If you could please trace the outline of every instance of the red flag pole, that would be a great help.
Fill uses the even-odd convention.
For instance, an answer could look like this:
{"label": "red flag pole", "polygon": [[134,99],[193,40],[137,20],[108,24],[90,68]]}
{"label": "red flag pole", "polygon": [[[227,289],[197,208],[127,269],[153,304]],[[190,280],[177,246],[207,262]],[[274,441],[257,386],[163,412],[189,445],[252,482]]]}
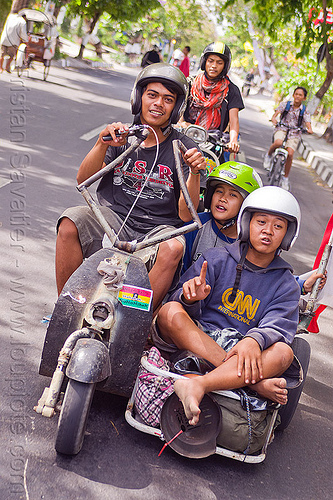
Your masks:
{"label": "red flag pole", "polygon": [[[326,227],[324,235],[318,252],[314,264],[313,269],[317,269],[319,265],[326,245],[329,241],[333,228],[333,214],[332,214]],[[319,333],[319,327],[317,321],[321,312],[327,307],[324,305],[319,305],[315,312],[313,317],[308,327],[308,331],[312,333]]]}

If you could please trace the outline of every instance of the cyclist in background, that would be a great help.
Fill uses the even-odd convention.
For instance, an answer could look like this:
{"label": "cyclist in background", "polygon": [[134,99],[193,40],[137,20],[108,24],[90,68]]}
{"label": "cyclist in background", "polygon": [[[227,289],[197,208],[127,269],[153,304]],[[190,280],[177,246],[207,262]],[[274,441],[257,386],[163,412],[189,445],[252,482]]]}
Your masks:
{"label": "cyclist in background", "polygon": [[[274,135],[274,141],[270,147],[264,158],[264,168],[269,171],[271,158],[276,148],[281,147],[286,135],[288,128],[291,127],[286,144],[288,155],[285,166],[285,171],[281,186],[284,189],[289,190],[289,181],[288,177],[291,169],[294,152],[296,150],[302,133],[301,128],[305,126],[308,133],[313,134],[310,115],[307,111],[303,103],[307,96],[307,90],[303,87],[299,86],[294,90],[293,97],[293,102],[282,102],[278,107],[270,120],[276,128]],[[280,115],[280,121],[277,120],[278,115]]]}

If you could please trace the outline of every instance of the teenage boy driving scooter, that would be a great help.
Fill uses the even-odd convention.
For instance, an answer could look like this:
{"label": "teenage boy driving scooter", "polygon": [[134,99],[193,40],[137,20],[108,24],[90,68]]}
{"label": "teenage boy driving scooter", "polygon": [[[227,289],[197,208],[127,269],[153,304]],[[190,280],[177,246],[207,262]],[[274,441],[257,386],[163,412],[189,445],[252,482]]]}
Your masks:
{"label": "teenage boy driving scooter", "polygon": [[[145,68],[139,73],[133,88],[131,99],[131,105],[135,123],[147,124],[151,127],[149,135],[138,149],[130,155],[125,165],[121,164],[102,179],[97,189],[97,193],[103,215],[116,233],[120,229],[119,240],[141,240],[152,231],[156,234],[156,229],[165,230],[167,226],[178,227],[191,218],[184,199],[180,191],[172,145],[173,139],[180,139],[189,150],[183,156],[182,166],[188,189],[194,205],[198,206],[199,199],[200,179],[199,171],[206,168],[205,160],[193,141],[172,127],[178,120],[185,107],[188,91],[188,84],[182,72],[168,64],[156,63]],[[104,232],[87,206],[67,209],[59,219],[56,252],[56,276],[59,295],[67,280],[85,258],[91,255],[101,248]],[[81,183],[120,155],[130,144],[128,137],[128,127],[120,122],[109,124],[101,133],[95,145],[83,160],[77,175],[77,182]],[[157,307],[168,291],[184,251],[184,238],[180,237],[159,244],[155,263],[148,274],[153,292],[153,307]],[[132,205],[148,175],[150,179],[132,210]],[[108,141],[102,139],[109,134],[113,139]],[[131,209],[130,217],[123,223]],[[153,171],[150,170],[157,159]],[[159,146],[157,158],[157,141]]]}

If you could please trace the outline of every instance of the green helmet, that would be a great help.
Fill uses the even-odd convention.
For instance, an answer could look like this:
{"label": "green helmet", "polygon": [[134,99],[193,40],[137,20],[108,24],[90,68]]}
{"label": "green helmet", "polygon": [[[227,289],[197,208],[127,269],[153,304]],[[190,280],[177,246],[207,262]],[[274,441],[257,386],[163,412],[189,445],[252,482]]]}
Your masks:
{"label": "green helmet", "polygon": [[213,169],[211,173],[208,175],[204,200],[204,206],[206,209],[210,209],[211,202],[213,194],[217,185],[221,183],[225,183],[232,186],[245,198],[252,192],[263,185],[260,177],[254,169],[248,165],[234,161],[229,161]]}

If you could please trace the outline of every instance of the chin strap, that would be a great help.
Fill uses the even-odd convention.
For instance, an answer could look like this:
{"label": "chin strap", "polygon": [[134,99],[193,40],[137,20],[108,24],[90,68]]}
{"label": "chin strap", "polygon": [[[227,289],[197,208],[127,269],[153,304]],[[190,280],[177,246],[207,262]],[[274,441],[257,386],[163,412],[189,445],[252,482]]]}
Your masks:
{"label": "chin strap", "polygon": [[[229,219],[223,224],[222,224],[220,229],[222,229],[223,230],[228,228],[235,224],[237,220],[237,217]],[[219,225],[221,224],[219,221]],[[217,220],[215,219],[214,219],[215,221]]]}
{"label": "chin strap", "polygon": [[236,297],[241,277],[241,275],[247,252],[249,247],[248,243],[246,243],[243,248],[240,259],[236,267],[236,276],[232,292],[229,298],[230,303],[233,303]]}

